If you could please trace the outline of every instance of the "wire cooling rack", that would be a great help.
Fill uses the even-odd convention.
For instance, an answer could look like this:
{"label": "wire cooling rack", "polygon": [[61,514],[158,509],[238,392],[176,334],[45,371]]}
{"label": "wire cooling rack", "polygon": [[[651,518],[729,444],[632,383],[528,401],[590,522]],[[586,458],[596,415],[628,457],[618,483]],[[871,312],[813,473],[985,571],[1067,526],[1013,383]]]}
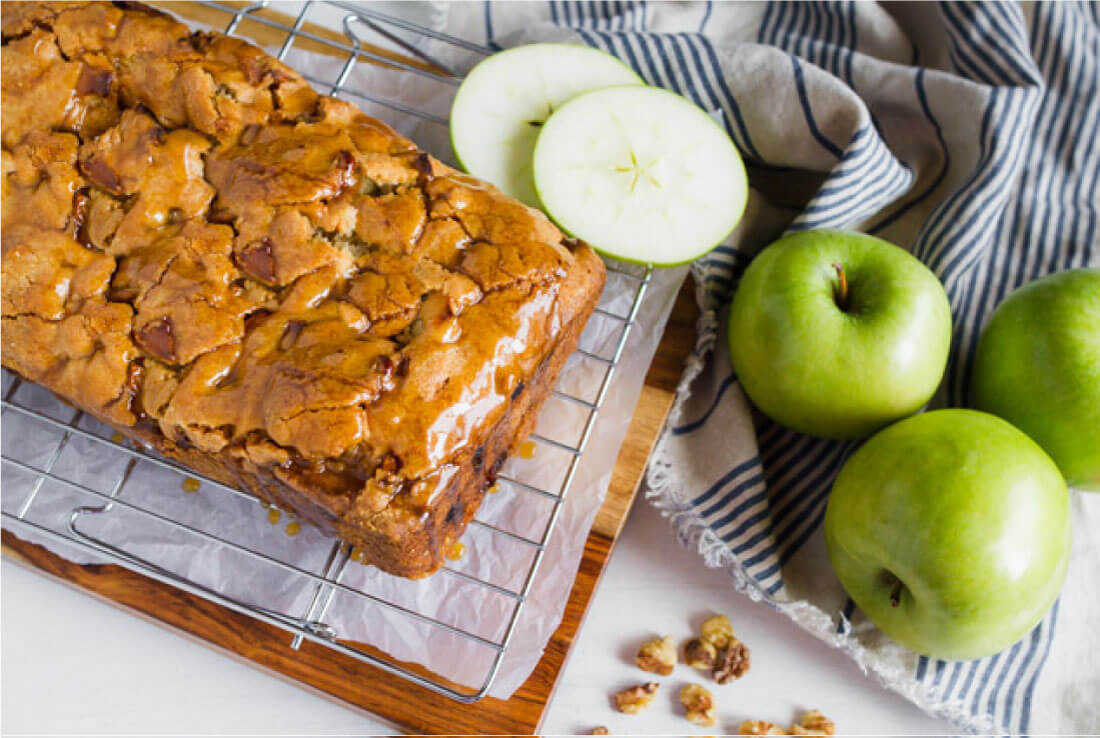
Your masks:
{"label": "wire cooling rack", "polygon": [[[3,468],[25,479],[30,487],[23,499],[2,514],[3,525],[15,531],[23,530],[79,549],[288,631],[294,650],[308,639],[461,702],[474,702],[487,694],[499,670],[573,480],[649,284],[653,270],[609,262],[609,279],[629,310],[596,307],[596,319],[612,325],[618,338],[603,342],[604,352],[579,348],[575,358],[601,367],[602,378],[593,397],[558,386],[552,392],[556,399],[574,406],[583,414],[579,437],[569,443],[536,434],[529,438],[569,457],[561,482],[554,489],[503,473],[498,481],[513,488],[518,498],[530,496],[545,500],[541,536],[521,535],[475,518],[470,525],[533,551],[519,585],[503,586],[447,565],[436,576],[453,577],[511,603],[505,628],[492,637],[447,622],[410,604],[388,600],[367,591],[345,576],[354,553],[347,544],[333,539],[322,565],[309,567],[170,515],[121,494],[143,463],[199,478],[220,496],[260,505],[256,498],[189,470],[92,428],[82,411],[66,419],[22,399],[30,387],[20,379],[4,371],[3,414],[10,420],[16,415],[52,432],[57,444],[32,456],[3,452]],[[320,1],[290,4],[260,2],[245,6],[211,2],[201,4],[224,17],[226,33],[242,35],[242,23],[282,40],[275,55],[293,65],[295,53],[322,53],[336,59],[333,78],[305,75],[319,91],[348,98],[384,118],[387,109],[439,128],[438,140],[446,141],[447,117],[355,86],[353,72],[359,63],[373,63],[396,73],[409,73],[441,83],[453,92],[462,79],[453,59],[461,59],[463,69],[492,52],[488,48],[358,4]],[[242,597],[179,574],[86,530],[85,521],[114,512],[165,525],[178,541],[224,546],[254,566],[271,567],[301,579],[307,606],[295,613],[246,601]],[[362,650],[325,620],[337,597],[344,607],[371,605],[428,628],[439,629],[493,653],[479,688],[465,688],[377,652]],[[81,474],[63,470],[57,462],[78,438],[86,448],[120,454],[126,461],[110,489],[82,481]],[[62,490],[85,500],[69,509],[66,523],[51,525],[33,519],[32,512]],[[450,160],[450,151],[432,151],[439,159]],[[335,35],[322,31],[334,26],[340,29]]]}

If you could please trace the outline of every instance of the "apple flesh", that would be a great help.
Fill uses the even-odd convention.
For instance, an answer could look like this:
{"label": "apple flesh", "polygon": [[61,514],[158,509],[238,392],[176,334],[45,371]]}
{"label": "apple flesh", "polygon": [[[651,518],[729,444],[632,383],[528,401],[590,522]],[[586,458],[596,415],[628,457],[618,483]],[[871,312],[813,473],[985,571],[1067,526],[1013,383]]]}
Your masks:
{"label": "apple flesh", "polygon": [[848,460],[835,481],[827,508],[824,527],[827,549],[836,574],[854,602],[890,638],[920,654],[947,659],[974,659],[1000,651],[1020,639],[1039,622],[1059,593],[1069,560],[1070,526],[1068,489],[1053,460],[1024,433],[1000,418],[973,410],[950,409],[924,413],[897,423],[871,438]]}
{"label": "apple flesh", "polygon": [[538,135],[549,116],[569,100],[581,93],[614,85],[644,85],[643,80],[625,64],[613,56],[597,49],[576,44],[537,43],[509,49],[489,56],[471,70],[457,91],[450,114],[450,135],[455,157],[465,171],[494,184],[507,194],[533,207],[541,206],[534,189],[532,157]]}
{"label": "apple flesh", "polygon": [[983,333],[975,358],[971,387],[974,406],[1004,418],[1028,434],[1055,460],[1071,487],[1100,492],[1100,269],[1076,269],[1055,274],[1024,285],[1008,297],[995,311]]}
{"label": "apple flesh", "polygon": [[747,268],[732,302],[729,324],[729,347],[734,369],[744,390],[760,410],[783,425],[814,436],[844,439],[861,438],[922,408],[934,394],[946,366],[951,333],[950,305],[941,283],[919,260],[895,245],[861,233],[823,230],[790,234],[764,249]]}
{"label": "apple flesh", "polygon": [[680,95],[658,88],[629,85],[604,88],[578,95],[556,110],[541,128],[533,155],[534,186],[544,209],[563,231],[590,244],[597,251],[613,258],[630,262],[667,266],[689,262],[712,250],[735,228],[747,205],[748,183],[741,156],[726,132],[704,111]]}

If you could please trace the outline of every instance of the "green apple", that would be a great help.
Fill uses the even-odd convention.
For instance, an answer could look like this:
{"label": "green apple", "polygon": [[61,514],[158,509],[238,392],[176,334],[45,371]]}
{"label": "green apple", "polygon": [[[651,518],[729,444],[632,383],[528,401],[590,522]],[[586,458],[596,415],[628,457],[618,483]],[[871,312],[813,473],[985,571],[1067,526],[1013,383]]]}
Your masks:
{"label": "green apple", "polygon": [[1071,487],[1100,492],[1100,269],[1077,269],[1055,274],[1027,284],[1010,295],[995,311],[981,337],[974,364],[971,387],[974,406],[1008,420],[1029,435],[1055,460]]}
{"label": "green apple", "polygon": [[535,146],[533,164],[535,189],[548,215],[567,233],[583,240],[602,253],[621,260],[658,265],[673,265],[693,260],[717,246],[735,227],[747,206],[748,186],[743,160],[727,134],[708,114],[681,96],[659,88],[618,85],[578,95],[554,112],[543,126]]}
{"label": "green apple", "polygon": [[613,56],[597,49],[581,45],[560,43],[536,43],[506,50],[489,56],[472,69],[457,91],[450,114],[450,129],[452,148],[459,163],[465,171],[493,183],[507,194],[533,207],[540,207],[532,177],[532,153],[540,130],[551,113],[580,93],[613,85],[643,85],[644,81],[628,66]]}
{"label": "green apple", "polygon": [[760,410],[778,422],[803,433],[829,438],[858,439],[920,409],[931,398],[943,377],[951,335],[951,309],[943,287],[933,273],[908,252],[885,241],[864,234],[820,229],[787,235],[763,250],[748,267],[733,299],[729,321],[729,347],[733,366],[743,389]]}
{"label": "green apple", "polygon": [[873,436],[848,460],[835,481],[827,507],[824,527],[828,553],[838,578],[855,603],[886,634],[905,647],[925,655],[947,659],[975,659],[995,653],[1018,641],[1039,622],[1059,593],[1068,565],[1070,542],[1068,489],[1056,465],[1037,444],[1005,420],[974,410],[950,409],[923,413],[900,422]]}

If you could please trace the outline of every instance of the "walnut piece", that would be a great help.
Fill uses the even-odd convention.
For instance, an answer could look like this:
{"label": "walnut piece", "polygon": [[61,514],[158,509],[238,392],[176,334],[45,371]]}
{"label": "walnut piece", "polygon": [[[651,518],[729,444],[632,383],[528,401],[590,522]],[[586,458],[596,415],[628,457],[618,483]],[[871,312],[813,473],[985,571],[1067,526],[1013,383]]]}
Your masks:
{"label": "walnut piece", "polygon": [[717,658],[714,662],[711,674],[713,679],[718,683],[723,685],[740,678],[749,670],[751,663],[750,650],[735,637],[730,644],[719,652]]}
{"label": "walnut piece", "polygon": [[676,662],[676,649],[674,640],[670,635],[665,637],[652,640],[642,645],[635,657],[636,664],[644,671],[656,673],[663,676],[671,675]]}
{"label": "walnut piece", "polygon": [[739,735],[752,736],[785,735],[784,731],[773,723],[759,720],[744,720],[739,727]]}
{"label": "walnut piece", "polygon": [[818,735],[831,736],[835,734],[835,723],[817,710],[810,710],[804,714],[799,722],[792,725],[789,731],[789,735]]}
{"label": "walnut piece", "polygon": [[655,682],[647,682],[647,683],[622,690],[614,695],[615,704],[619,711],[626,714],[638,714],[650,705],[660,686]]}
{"label": "walnut piece", "polygon": [[679,699],[686,711],[685,717],[692,723],[702,726],[712,726],[716,724],[715,705],[711,693],[705,687],[695,684],[688,684],[680,689]]}
{"label": "walnut piece", "polygon": [[715,648],[720,649],[726,648],[734,639],[734,632],[731,624],[728,618],[724,615],[715,615],[705,620],[700,627],[701,639],[712,644]]}
{"label": "walnut piece", "polygon": [[610,735],[609,729],[605,726],[599,726],[592,729],[591,735]]}
{"label": "walnut piece", "polygon": [[714,645],[699,638],[694,638],[684,643],[684,662],[689,666],[700,669],[709,670],[713,668],[718,655],[718,652]]}
{"label": "walnut piece", "polygon": [[771,735],[804,735],[831,736],[835,734],[835,723],[817,710],[810,710],[804,714],[800,720],[790,726],[789,730],[785,732],[773,723],[757,720],[745,720],[739,727],[739,734],[760,736]]}

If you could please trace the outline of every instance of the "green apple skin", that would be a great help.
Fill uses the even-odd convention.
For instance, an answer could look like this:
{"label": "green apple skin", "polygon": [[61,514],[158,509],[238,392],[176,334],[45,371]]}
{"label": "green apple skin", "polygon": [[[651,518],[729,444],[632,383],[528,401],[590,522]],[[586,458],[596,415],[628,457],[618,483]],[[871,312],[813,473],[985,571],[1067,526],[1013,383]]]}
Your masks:
{"label": "green apple skin", "polygon": [[971,384],[973,406],[1002,417],[1030,435],[1055,461],[1072,488],[1100,492],[1100,269],[1081,268],[1054,274],[1030,283],[1015,291],[996,309],[982,335],[975,359]]}
{"label": "green apple skin", "polygon": [[[841,439],[861,438],[922,408],[934,394],[944,374],[951,338],[951,310],[945,291],[935,275],[908,252],[883,240],[859,233],[818,229],[787,235],[759,252],[746,271],[731,304],[728,340],[733,367],[744,390],[762,412],[784,425],[810,435]],[[847,281],[848,301],[845,308],[838,304],[839,279],[836,265],[841,265]]]}
{"label": "green apple skin", "polygon": [[922,413],[891,426],[871,438],[848,460],[835,481],[827,507],[824,526],[827,549],[836,574],[854,602],[890,638],[919,654],[946,659],[976,659],[999,651],[1022,639],[1041,619],[1059,594],[1067,569],[1071,539],[1068,489],[1056,465],[1034,441],[1001,418],[974,410],[948,409]]}

